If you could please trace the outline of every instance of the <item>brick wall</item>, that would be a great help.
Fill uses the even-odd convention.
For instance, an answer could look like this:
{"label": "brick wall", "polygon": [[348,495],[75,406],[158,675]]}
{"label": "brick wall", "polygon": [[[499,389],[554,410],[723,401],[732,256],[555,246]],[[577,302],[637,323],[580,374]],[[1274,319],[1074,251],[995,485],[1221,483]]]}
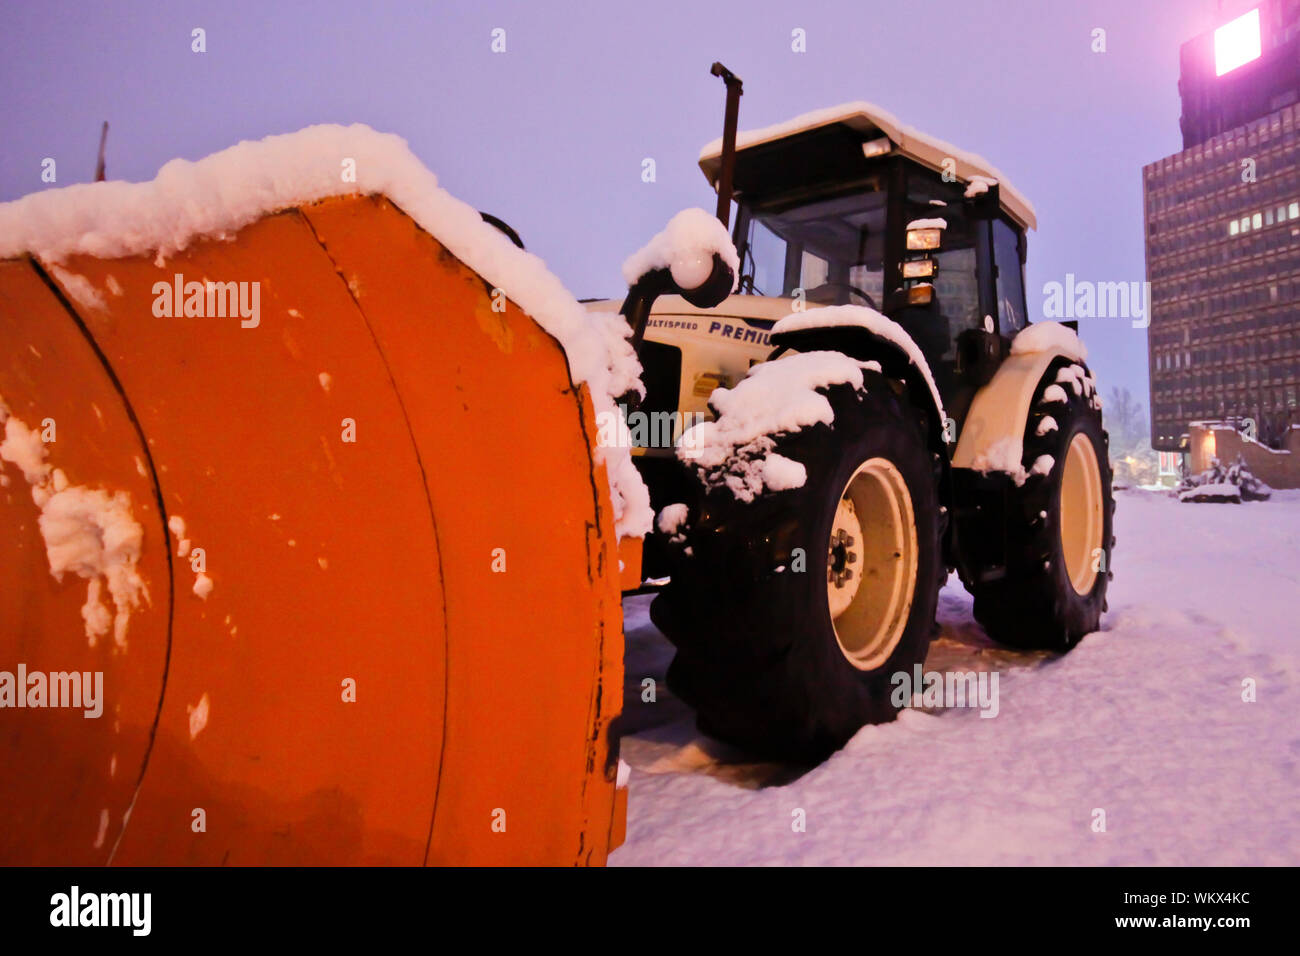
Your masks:
{"label": "brick wall", "polygon": [[1271,487],[1280,489],[1300,487],[1300,429],[1292,428],[1287,434],[1285,450],[1277,451],[1252,441],[1245,441],[1236,430],[1228,426],[1192,424],[1189,429],[1189,466],[1194,474],[1208,469],[1211,458],[1218,457],[1223,464],[1230,465],[1240,455],[1253,473]]}

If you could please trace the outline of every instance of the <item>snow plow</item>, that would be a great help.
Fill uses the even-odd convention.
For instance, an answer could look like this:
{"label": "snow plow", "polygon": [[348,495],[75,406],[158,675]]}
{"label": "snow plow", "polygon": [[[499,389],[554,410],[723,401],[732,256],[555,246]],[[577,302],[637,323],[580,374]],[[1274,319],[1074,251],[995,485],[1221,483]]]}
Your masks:
{"label": "snow plow", "polygon": [[[1,208],[0,509],[0,862],[7,864],[599,864],[621,839],[627,804],[608,727],[622,705],[622,642],[617,549],[618,474],[593,449],[594,413],[613,384],[601,331],[536,261],[442,190],[396,139],[361,128],[315,128],[169,168],[152,184],[103,183],[36,195]],[[348,158],[377,180],[337,185]]]}
{"label": "snow plow", "polygon": [[633,414],[676,421],[672,441],[642,440],[634,451],[658,517],[644,550],[645,589],[657,591],[650,617],[676,647],[668,685],[696,710],[700,729],[764,758],[816,762],[843,745],[864,724],[891,720],[911,699],[903,680],[926,660],[939,590],[953,569],[975,598],[975,616],[994,640],[1018,647],[1067,650],[1098,625],[1111,573],[1113,496],[1100,398],[1075,328],[1052,322],[1028,323],[1023,278],[1027,232],[1036,225],[1032,206],[986,161],[907,127],[871,103],[851,103],[737,137],[732,126],[701,154],[700,167],[719,195],[719,221],[735,200],[737,215],[730,242],[697,226],[695,246],[715,250],[715,266],[738,292],[707,308],[662,254],[648,272],[642,257],[624,267],[631,289],[620,311],[633,326],[647,393]]}

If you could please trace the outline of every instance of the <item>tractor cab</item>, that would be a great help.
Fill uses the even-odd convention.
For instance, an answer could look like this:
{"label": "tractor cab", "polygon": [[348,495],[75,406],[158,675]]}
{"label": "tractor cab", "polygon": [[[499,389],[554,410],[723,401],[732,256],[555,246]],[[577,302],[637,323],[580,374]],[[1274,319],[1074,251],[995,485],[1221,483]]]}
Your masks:
{"label": "tractor cab", "polygon": [[[828,305],[865,305],[903,326],[925,355],[949,414],[960,422],[976,390],[987,382],[1003,358],[1011,339],[1027,322],[1023,272],[1026,230],[1036,226],[1032,206],[986,161],[900,125],[890,114],[866,103],[852,103],[739,137],[734,163],[735,244],[741,260],[738,293],[789,300],[795,309]],[[705,149],[699,165],[716,186],[722,166],[720,141]]]}

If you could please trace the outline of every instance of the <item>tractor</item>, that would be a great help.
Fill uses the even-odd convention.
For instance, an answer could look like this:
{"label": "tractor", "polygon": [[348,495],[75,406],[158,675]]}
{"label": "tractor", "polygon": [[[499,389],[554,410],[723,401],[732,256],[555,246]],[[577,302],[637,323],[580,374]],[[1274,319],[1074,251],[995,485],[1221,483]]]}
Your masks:
{"label": "tractor", "polygon": [[974,615],[992,639],[1014,647],[1066,651],[1100,624],[1110,573],[1113,501],[1107,443],[1095,381],[1072,323],[1029,323],[1024,282],[1027,231],[1037,227],[1032,205],[985,161],[916,131],[873,104],[852,103],[737,137],[734,125],[740,80],[716,64],[730,91],[724,136],[701,153],[700,166],[718,196],[718,217],[726,227],[734,203],[735,270],[716,254],[708,280],[686,289],[663,267],[636,278],[622,304],[643,369],[644,396],[630,399],[642,414],[709,417],[669,445],[650,443],[633,451],[659,520],[642,547],[644,590],[654,590],[651,619],[677,649],[668,673],[669,688],[694,707],[701,730],[765,759],[819,761],[845,744],[864,724],[891,720],[898,714],[894,676],[923,663],[935,628],[938,593],[954,569],[974,599]]}

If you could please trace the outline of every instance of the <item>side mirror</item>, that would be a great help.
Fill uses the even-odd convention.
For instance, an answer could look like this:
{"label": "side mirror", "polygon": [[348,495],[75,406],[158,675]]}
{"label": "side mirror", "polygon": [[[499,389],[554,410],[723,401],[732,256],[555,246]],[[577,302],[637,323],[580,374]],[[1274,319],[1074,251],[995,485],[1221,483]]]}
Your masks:
{"label": "side mirror", "polygon": [[704,281],[693,289],[685,289],[674,283],[681,295],[693,306],[703,309],[713,308],[722,303],[730,294],[734,284],[735,278],[731,267],[715,252],[712,257],[712,270]]}
{"label": "side mirror", "polygon": [[642,274],[629,290],[620,311],[632,328],[631,342],[635,349],[640,346],[654,301],[662,294],[679,294],[695,307],[705,309],[716,307],[729,296],[734,283],[734,272],[718,253],[713,253],[711,271],[700,284],[688,289],[680,286],[674,279],[669,267],[656,268]]}

